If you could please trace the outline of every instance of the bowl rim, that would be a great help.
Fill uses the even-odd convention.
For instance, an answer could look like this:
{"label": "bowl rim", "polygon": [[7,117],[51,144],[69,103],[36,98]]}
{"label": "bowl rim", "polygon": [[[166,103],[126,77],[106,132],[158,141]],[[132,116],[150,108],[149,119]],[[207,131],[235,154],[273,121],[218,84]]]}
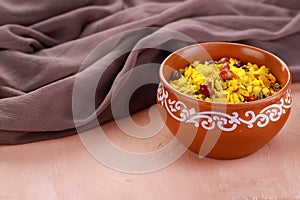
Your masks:
{"label": "bowl rim", "polygon": [[[260,48],[249,45],[239,43],[227,42],[204,42],[202,43],[198,43],[191,45],[186,46],[175,51],[166,57],[160,65],[159,70],[159,77],[164,87],[166,87],[177,95],[182,96],[186,98],[190,101],[196,101],[204,106],[210,106],[212,105],[218,107],[224,107],[226,104],[226,107],[235,107],[233,108],[242,107],[250,107],[255,105],[260,104],[266,105],[267,103],[272,102],[277,99],[281,98],[284,93],[288,90],[291,84],[292,80],[291,72],[289,68],[285,62],[280,58],[272,53]],[[273,57],[278,60],[285,69],[287,72],[288,78],[287,76],[287,81],[278,92],[272,95],[265,98],[249,102],[237,103],[215,102],[208,102],[203,100],[197,99],[185,94],[180,92],[171,86],[164,76],[163,74],[163,70],[164,66],[167,66],[165,64],[169,58],[178,53],[187,49],[192,48],[195,46],[200,46],[205,45],[223,45],[240,46],[245,48],[249,48],[253,50],[261,52],[267,54],[272,57]]]}

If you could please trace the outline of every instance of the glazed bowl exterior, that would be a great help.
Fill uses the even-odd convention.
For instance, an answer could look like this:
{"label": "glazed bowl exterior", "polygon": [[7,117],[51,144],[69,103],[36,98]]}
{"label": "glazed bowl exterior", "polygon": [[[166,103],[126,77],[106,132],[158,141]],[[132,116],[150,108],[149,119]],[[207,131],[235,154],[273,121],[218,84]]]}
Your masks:
{"label": "glazed bowl exterior", "polygon": [[[268,52],[258,48],[246,45],[236,43],[218,42],[210,42],[192,45],[181,49],[173,53],[166,58],[161,65],[159,72],[160,82],[157,92],[157,102],[160,112],[165,118],[165,123],[168,128],[178,139],[183,144],[193,152],[202,157],[206,156],[219,159],[231,159],[245,157],[257,151],[265,145],[273,138],[277,135],[286,122],[289,116],[292,103],[292,99],[290,87],[291,83],[291,74],[287,65],[278,57]],[[232,57],[242,61],[254,63],[260,66],[264,65],[268,67],[279,82],[282,87],[280,91],[273,95],[260,100],[236,104],[207,102],[195,99],[180,92],[171,87],[168,82],[173,71],[186,66],[195,61],[217,60],[225,56]]]}

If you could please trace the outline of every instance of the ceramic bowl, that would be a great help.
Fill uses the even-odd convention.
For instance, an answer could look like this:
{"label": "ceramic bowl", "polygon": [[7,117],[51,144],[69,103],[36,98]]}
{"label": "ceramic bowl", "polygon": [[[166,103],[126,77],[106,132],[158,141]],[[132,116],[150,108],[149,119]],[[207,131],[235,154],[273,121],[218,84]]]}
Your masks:
{"label": "ceramic bowl", "polygon": [[[210,42],[192,45],[181,49],[173,53],[166,58],[161,65],[159,70],[160,82],[157,92],[157,102],[160,112],[165,117],[165,123],[168,128],[177,138],[184,145],[193,152],[202,157],[206,156],[211,158],[224,159],[233,159],[247,156],[257,151],[265,145],[273,138],[277,135],[288,119],[290,112],[292,103],[292,99],[290,87],[291,83],[291,74],[287,65],[278,57],[264,50],[254,47],[237,43],[217,42]],[[168,82],[174,70],[187,66],[194,61],[217,60],[225,56],[228,57],[233,57],[245,62],[247,61],[268,67],[279,82],[282,87],[280,91],[271,96],[255,101],[236,104],[208,102],[198,100],[179,92],[172,87]]]}

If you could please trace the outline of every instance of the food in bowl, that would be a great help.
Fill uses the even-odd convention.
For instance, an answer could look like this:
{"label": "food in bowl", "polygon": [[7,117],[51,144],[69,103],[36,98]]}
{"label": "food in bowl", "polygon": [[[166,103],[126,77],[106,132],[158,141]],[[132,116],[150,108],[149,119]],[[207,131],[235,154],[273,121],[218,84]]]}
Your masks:
{"label": "food in bowl", "polygon": [[210,102],[216,102],[237,103],[248,102],[265,98],[274,94],[280,90],[281,86],[278,82],[275,76],[271,73],[269,68],[264,65],[260,66],[249,62],[244,63],[240,60],[233,58],[223,57],[222,59],[206,61],[204,62],[196,61],[187,66],[174,71],[171,76],[169,82],[172,87],[183,93],[198,99]]}
{"label": "food in bowl", "polygon": [[[207,42],[188,46],[178,50],[169,55],[162,63],[159,70],[160,83],[157,92],[157,102],[160,113],[164,117],[166,125],[170,131],[186,148],[202,157],[207,157],[221,159],[233,159],[247,156],[259,150],[276,136],[283,127],[288,119],[292,105],[292,97],[290,87],[292,80],[289,68],[283,60],[273,54],[262,49],[247,45],[235,43],[219,42]],[[276,77],[276,81],[280,86],[274,89],[275,93],[265,98],[239,103],[232,103],[212,101],[206,101],[201,99],[197,99],[176,89],[171,85],[170,80],[177,80],[182,75],[177,73],[177,78],[174,78],[174,71],[179,71],[197,61],[200,63],[211,60],[218,60],[223,57],[234,58],[240,61],[255,64],[258,66],[267,66],[274,77]]]}

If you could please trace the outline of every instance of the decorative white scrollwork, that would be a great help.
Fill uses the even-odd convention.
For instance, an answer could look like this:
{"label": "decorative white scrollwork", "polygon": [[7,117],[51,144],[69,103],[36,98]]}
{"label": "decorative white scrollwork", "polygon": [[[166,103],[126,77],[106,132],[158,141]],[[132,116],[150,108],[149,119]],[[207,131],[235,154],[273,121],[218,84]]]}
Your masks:
{"label": "decorative white scrollwork", "polygon": [[264,108],[257,114],[250,110],[249,110],[244,113],[244,117],[240,117],[237,112],[230,113],[232,115],[221,112],[213,111],[208,111],[196,112],[194,108],[188,108],[183,102],[175,100],[170,99],[169,96],[168,91],[165,90],[163,84],[160,83],[157,92],[157,99],[160,104],[165,107],[167,112],[175,119],[181,122],[189,123],[193,123],[195,127],[199,127],[201,124],[201,127],[207,130],[211,130],[217,127],[218,128],[223,131],[232,131],[236,129],[238,125],[242,124],[246,124],[248,128],[252,128],[255,124],[259,127],[264,127],[268,125],[270,121],[275,122],[279,120],[282,115],[286,113],[286,109],[290,109],[292,104],[292,98],[291,91],[288,89],[285,98],[281,98],[279,103],[270,105]]}

